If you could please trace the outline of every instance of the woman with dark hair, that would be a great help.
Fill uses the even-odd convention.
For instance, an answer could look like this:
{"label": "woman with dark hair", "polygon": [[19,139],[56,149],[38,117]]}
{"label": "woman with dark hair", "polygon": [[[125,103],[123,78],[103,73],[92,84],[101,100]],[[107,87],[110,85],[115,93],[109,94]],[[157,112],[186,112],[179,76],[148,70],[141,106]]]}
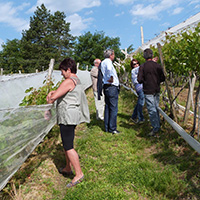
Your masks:
{"label": "woman with dark hair", "polygon": [[61,62],[59,66],[59,70],[63,71],[62,70],[68,71],[66,70],[69,69],[71,70],[71,73],[76,74],[77,73],[77,69],[76,64],[74,60],[70,58],[67,58],[65,59]]}
{"label": "woman with dark hair", "polygon": [[66,167],[59,169],[59,172],[64,175],[69,176],[73,174],[71,167],[72,165],[75,171],[75,175],[73,179],[67,186],[69,188],[79,183],[83,180],[84,176],[79,163],[79,157],[73,146],[75,130],[76,125],[81,123],[90,121],[89,111],[86,97],[83,89],[81,83],[76,74],[77,70],[76,64],[74,60],[70,58],[66,58],[60,63],[59,68],[65,80],[60,85],[57,90],[49,92],[47,96],[47,103],[53,103],[57,100],[56,106],[57,112],[57,123],[59,124],[63,146],[64,147],[66,162]]}
{"label": "woman with dark hair", "polygon": [[132,68],[131,72],[131,76],[132,82],[135,88],[138,95],[138,98],[137,103],[135,107],[132,115],[130,119],[135,123],[140,123],[138,124],[144,123],[144,118],[142,110],[144,105],[144,100],[143,85],[138,83],[137,78],[138,73],[140,65],[139,61],[135,59],[132,59],[130,65],[131,63],[131,68]]}

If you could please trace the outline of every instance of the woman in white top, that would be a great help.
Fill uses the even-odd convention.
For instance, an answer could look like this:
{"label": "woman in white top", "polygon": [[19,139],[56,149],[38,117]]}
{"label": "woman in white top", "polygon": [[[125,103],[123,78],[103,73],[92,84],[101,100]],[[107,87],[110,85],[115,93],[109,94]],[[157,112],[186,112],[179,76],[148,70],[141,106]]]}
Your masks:
{"label": "woman in white top", "polygon": [[143,110],[144,102],[144,101],[143,84],[138,83],[137,78],[139,70],[140,64],[137,59],[132,59],[131,64],[131,68],[132,68],[131,72],[131,76],[132,82],[135,88],[138,95],[138,98],[137,103],[135,107],[132,115],[130,119],[135,123],[144,123],[144,118],[142,110]]}

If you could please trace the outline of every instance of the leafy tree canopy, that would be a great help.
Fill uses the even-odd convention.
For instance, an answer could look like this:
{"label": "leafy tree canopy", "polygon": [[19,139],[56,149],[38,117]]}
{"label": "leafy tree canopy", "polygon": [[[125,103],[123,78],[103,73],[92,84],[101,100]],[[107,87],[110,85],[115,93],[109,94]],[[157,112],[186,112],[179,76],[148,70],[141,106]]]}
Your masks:
{"label": "leafy tree canopy", "polygon": [[[127,49],[127,53],[129,54],[133,53],[134,49],[133,44],[131,44]],[[124,50],[125,50],[125,49],[124,48]]]}
{"label": "leafy tree canopy", "polygon": [[114,38],[108,37],[110,36],[105,36],[105,33],[102,31],[96,31],[93,35],[91,32],[87,32],[77,38],[74,48],[74,51],[73,56],[75,60],[81,64],[86,65],[92,66],[95,59],[98,58],[102,60],[104,59],[104,57],[103,53],[105,49],[113,49],[115,52],[115,57],[117,58],[121,58],[124,56],[123,55],[120,50],[120,41],[119,37]]}
{"label": "leafy tree canopy", "polygon": [[58,11],[53,14],[50,13],[50,10],[47,10],[43,3],[41,7],[37,7],[37,9],[34,14],[34,16],[30,18],[30,29],[23,31],[22,42],[22,51],[23,57],[26,61],[24,65],[30,69],[34,67],[37,68],[44,66],[48,69],[48,65],[51,58],[55,59],[56,63],[60,63],[61,60],[68,55],[69,55],[72,49],[74,37],[69,33],[70,29],[69,28],[70,24],[65,22],[65,17],[66,17],[64,13]]}
{"label": "leafy tree canopy", "polygon": [[17,40],[9,41],[3,46],[3,50],[0,55],[1,65],[7,72],[16,72],[17,69],[21,69],[25,72],[35,72],[35,69],[42,70],[44,65],[44,69],[47,69],[51,58],[54,58],[56,63],[54,64],[60,63],[63,58],[70,55],[71,53],[74,41],[74,37],[70,34],[70,23],[66,23],[65,18],[66,17],[64,13],[58,11],[53,14],[42,4],[41,6],[37,8],[32,17],[30,17],[30,29],[22,31],[22,40]]}
{"label": "leafy tree canopy", "polygon": [[15,73],[19,71],[17,70],[22,70],[23,73],[23,69],[21,64],[22,62],[21,54],[20,53],[21,45],[21,41],[16,39],[12,40],[7,40],[6,44],[3,44],[2,47],[3,49],[0,54],[0,64],[2,68],[3,68],[5,72],[10,73]]}

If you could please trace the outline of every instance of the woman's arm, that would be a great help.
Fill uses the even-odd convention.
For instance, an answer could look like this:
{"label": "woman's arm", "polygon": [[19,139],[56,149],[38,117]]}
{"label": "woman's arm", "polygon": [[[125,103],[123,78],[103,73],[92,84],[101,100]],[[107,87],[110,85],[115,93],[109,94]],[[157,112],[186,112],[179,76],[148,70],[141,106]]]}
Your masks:
{"label": "woman's arm", "polygon": [[75,86],[74,82],[70,79],[65,79],[67,80],[64,80],[58,88],[57,90],[53,91],[50,92],[47,96],[47,103],[50,104],[54,102],[56,100],[64,95],[68,92],[73,90]]}
{"label": "woman's arm", "polygon": [[137,77],[138,76],[136,72],[136,68],[132,70],[131,73],[131,78],[133,85],[138,84]]}

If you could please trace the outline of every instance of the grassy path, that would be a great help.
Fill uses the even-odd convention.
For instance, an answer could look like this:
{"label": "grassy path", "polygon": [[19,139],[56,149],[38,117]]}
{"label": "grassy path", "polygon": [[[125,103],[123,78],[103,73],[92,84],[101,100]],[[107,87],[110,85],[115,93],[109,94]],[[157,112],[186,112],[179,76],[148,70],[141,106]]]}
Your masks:
{"label": "grassy path", "polygon": [[[64,177],[58,173],[57,169],[65,164],[61,142],[59,134],[59,130],[56,125],[43,143],[37,147],[37,148],[27,161],[12,179],[16,186],[20,186],[17,192],[16,199],[40,200],[45,199],[58,200],[62,199],[69,200],[102,200],[106,199],[110,200],[135,199],[200,199],[200,156],[195,152],[171,129],[167,123],[162,122],[162,130],[159,137],[155,138],[146,137],[150,129],[146,108],[144,111],[146,120],[144,125],[138,125],[132,124],[129,120],[136,100],[133,94],[123,89],[120,93],[118,119],[118,128],[121,133],[118,135],[114,135],[104,132],[104,127],[103,122],[95,120],[95,110],[92,90],[87,91],[88,102],[90,107],[91,119],[91,124],[83,124],[77,127],[75,143],[75,147],[79,155],[83,171],[85,175],[85,179],[82,183],[71,189],[66,189],[66,184],[70,179]],[[11,186],[8,184],[4,191],[9,190]],[[3,199],[10,199],[1,193]]]}

